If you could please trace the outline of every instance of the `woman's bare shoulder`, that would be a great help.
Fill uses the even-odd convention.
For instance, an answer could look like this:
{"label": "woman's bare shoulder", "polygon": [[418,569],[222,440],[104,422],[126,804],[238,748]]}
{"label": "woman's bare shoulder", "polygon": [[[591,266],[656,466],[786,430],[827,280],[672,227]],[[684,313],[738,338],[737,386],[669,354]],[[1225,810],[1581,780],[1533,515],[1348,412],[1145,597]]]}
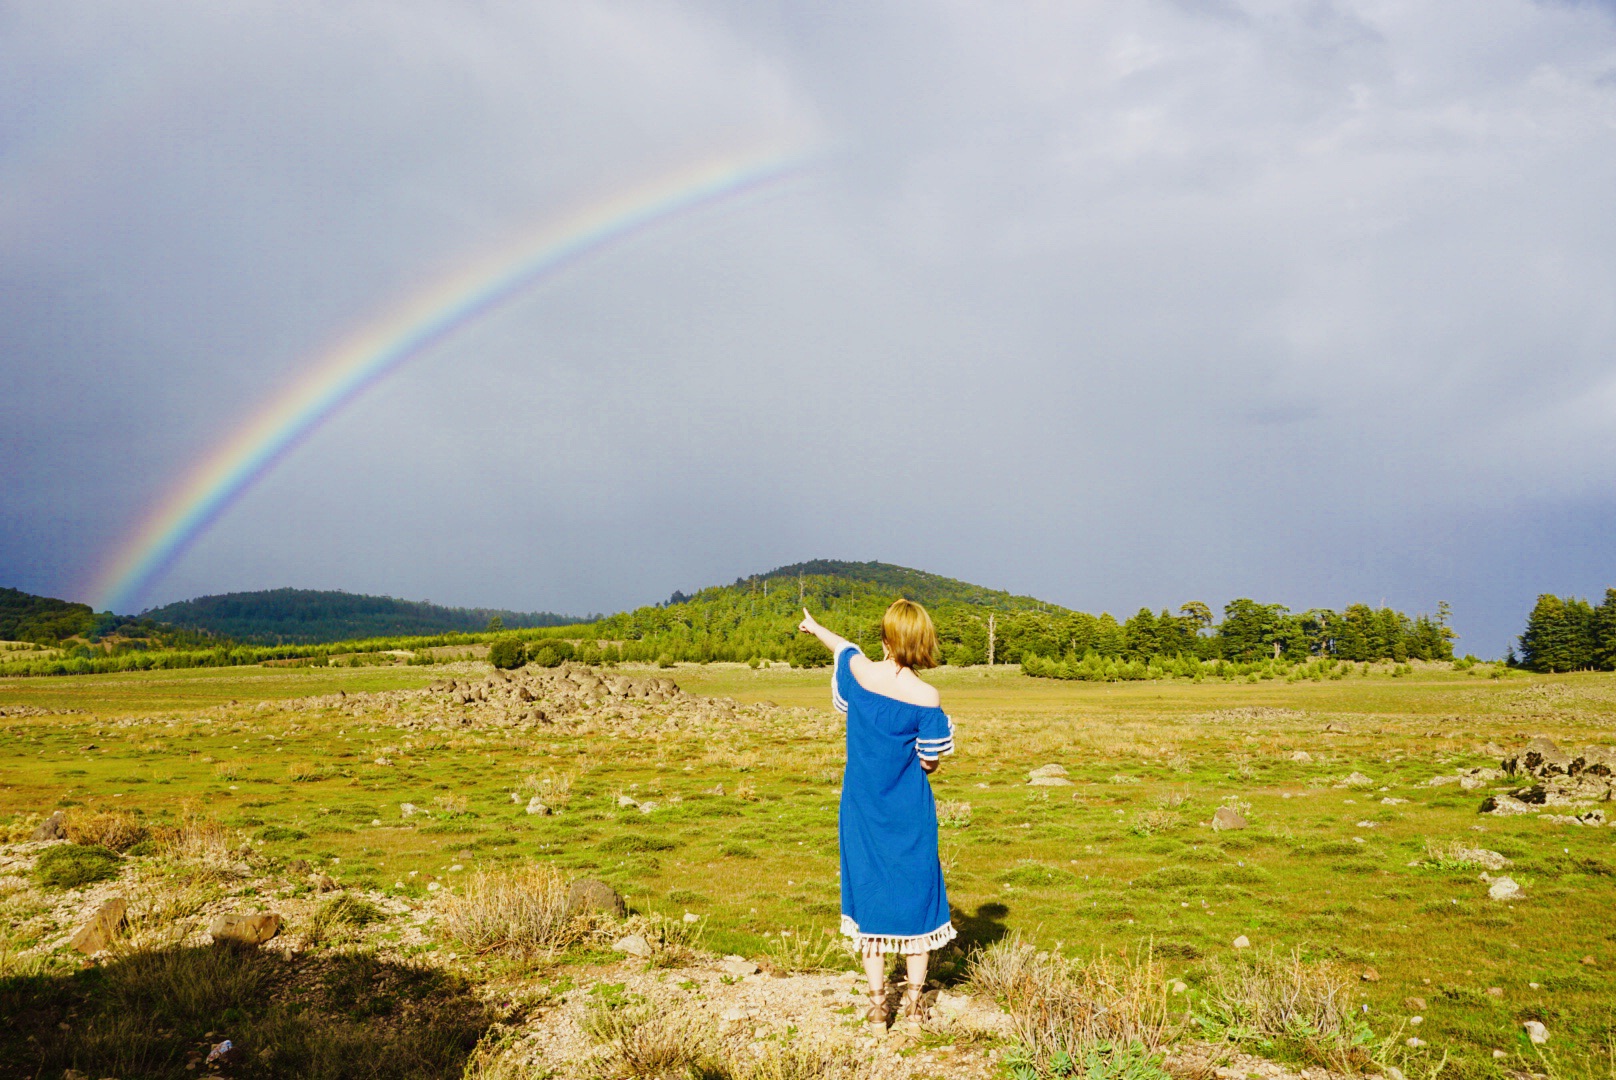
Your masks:
{"label": "woman's bare shoulder", "polygon": [[940,707],[941,700],[939,691],[929,683],[917,679],[918,684],[914,692],[914,703],[927,707]]}

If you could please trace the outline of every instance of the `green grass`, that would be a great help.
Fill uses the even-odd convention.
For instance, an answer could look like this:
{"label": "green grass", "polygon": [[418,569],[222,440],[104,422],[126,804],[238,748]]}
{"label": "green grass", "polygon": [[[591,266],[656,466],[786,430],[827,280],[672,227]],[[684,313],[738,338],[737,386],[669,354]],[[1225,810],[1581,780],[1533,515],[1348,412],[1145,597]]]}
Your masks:
{"label": "green grass", "polygon": [[[970,825],[942,834],[949,893],[966,943],[990,942],[1014,929],[1069,952],[1130,951],[1153,940],[1190,990],[1235,938],[1379,973],[1356,988],[1377,1037],[1390,1037],[1409,1014],[1405,998],[1424,997],[1423,1050],[1406,1052],[1405,1073],[1426,1072],[1447,1052],[1449,1075],[1501,1076],[1491,1050],[1543,1073],[1519,1026],[1531,1018],[1550,1026],[1558,1075],[1608,1076],[1616,983],[1616,829],[1559,827],[1534,818],[1478,817],[1483,790],[1426,787],[1429,777],[1495,761],[1482,748],[1542,733],[1568,744],[1609,743],[1616,723],[1616,677],[1603,675],[1482,677],[1421,666],[1412,675],[1301,682],[1096,684],[1026,679],[1009,670],[945,669],[934,675],[958,728],[958,751],[932,780],[938,799],[970,803]],[[0,681],[0,704],[84,711],[0,719],[0,816],[121,808],[154,825],[200,808],[287,866],[410,895],[475,868],[540,860],[612,882],[643,912],[697,911],[724,950],[761,954],[777,931],[834,931],[837,920],[837,808],[842,750],[823,672],[713,665],[671,671],[686,690],[814,710],[716,736],[685,728],[638,740],[561,729],[410,731],[342,707],[258,710],[257,702],[422,686],[443,674],[435,668],[242,668]],[[1514,906],[1491,902],[1475,868],[1425,865],[1429,844],[1456,843],[1502,852],[1527,897]],[[530,816],[509,797],[530,775],[573,776],[570,800],[555,817]],[[1247,830],[1217,833],[1203,824],[1232,798],[1249,806]],[[1053,761],[1067,766],[1073,787],[1027,788],[1026,771]],[[616,805],[620,792],[659,804],[650,815]],[[1333,787],[1353,771],[1370,777],[1368,788]],[[290,783],[288,767],[313,764],[315,778]],[[430,815],[401,816],[406,801]]]}

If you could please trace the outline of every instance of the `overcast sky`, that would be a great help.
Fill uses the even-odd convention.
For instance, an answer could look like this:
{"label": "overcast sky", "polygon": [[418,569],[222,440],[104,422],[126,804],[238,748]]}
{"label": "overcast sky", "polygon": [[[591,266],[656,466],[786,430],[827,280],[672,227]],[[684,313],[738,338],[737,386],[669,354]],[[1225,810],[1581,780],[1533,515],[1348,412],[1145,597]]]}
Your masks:
{"label": "overcast sky", "polygon": [[806,558],[884,559],[1099,612],[1251,597],[1301,608],[1382,601],[1415,613],[1451,601],[1463,651],[1500,656],[1538,592],[1601,594],[1616,572],[1616,4],[1503,0],[1426,2],[802,3],[67,3],[0,4],[0,584],[86,601],[96,570],[167,490],[335,340],[525,229],[691,164],[764,144],[800,147],[808,163],[786,182],[679,217],[599,252],[409,362],[299,445],[151,586],[140,607],[207,593],[291,585],[528,610],[611,611]]}

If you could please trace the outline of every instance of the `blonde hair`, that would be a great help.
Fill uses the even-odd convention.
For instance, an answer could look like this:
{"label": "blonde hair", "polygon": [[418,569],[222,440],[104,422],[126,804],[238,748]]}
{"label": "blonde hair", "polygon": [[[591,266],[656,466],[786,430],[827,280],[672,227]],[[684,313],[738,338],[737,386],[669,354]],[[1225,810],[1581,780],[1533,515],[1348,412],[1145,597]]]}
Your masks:
{"label": "blonde hair", "polygon": [[884,614],[881,623],[881,638],[889,656],[900,665],[914,669],[928,669],[938,666],[940,649],[934,625],[927,611],[918,603],[901,598],[892,603]]}

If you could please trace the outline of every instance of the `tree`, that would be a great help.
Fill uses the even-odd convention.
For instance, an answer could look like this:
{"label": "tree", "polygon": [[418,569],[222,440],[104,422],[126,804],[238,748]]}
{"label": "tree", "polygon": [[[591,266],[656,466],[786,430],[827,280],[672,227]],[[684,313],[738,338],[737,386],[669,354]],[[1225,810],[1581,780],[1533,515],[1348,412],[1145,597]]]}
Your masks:
{"label": "tree", "polygon": [[504,637],[495,641],[489,650],[489,661],[494,667],[502,669],[514,669],[523,666],[527,661],[527,651],[524,642],[514,637]]}
{"label": "tree", "polygon": [[1616,588],[1607,588],[1603,602],[1594,611],[1593,642],[1592,665],[1604,671],[1616,670]]}
{"label": "tree", "polygon": [[1530,670],[1544,672],[1562,672],[1587,669],[1594,666],[1599,643],[1599,619],[1593,607],[1585,600],[1543,594],[1538,597],[1520,640],[1520,665]]}
{"label": "tree", "polygon": [[1280,604],[1260,604],[1247,598],[1240,598],[1232,601],[1224,607],[1224,619],[1218,630],[1223,646],[1223,655],[1228,659],[1248,662],[1273,657],[1276,643],[1283,652],[1291,636],[1284,624],[1288,609]]}

